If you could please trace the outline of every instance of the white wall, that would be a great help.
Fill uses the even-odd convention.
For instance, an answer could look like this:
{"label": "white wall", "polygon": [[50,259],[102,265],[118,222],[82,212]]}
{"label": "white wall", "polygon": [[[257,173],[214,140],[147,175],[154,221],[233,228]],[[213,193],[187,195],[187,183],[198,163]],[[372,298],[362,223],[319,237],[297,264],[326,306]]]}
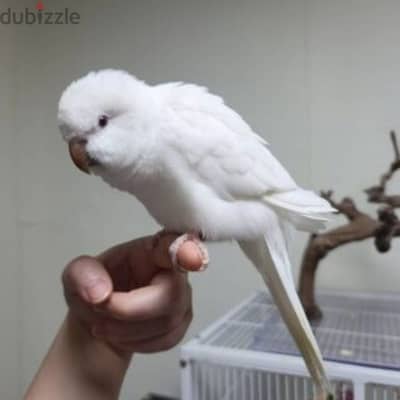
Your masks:
{"label": "white wall", "polygon": [[[3,247],[10,252],[5,264],[12,272],[0,281],[0,293],[19,305],[20,337],[16,336],[17,323],[14,311],[0,308],[0,316],[10,319],[9,330],[1,329],[7,339],[5,348],[17,364],[16,339],[21,358],[18,374],[21,388],[27,386],[65,313],[59,278],[63,267],[68,260],[81,253],[95,253],[112,244],[154,231],[158,228],[135,199],[111,190],[99,181],[85,177],[72,167],[56,126],[56,107],[61,90],[73,79],[94,68],[113,67],[125,68],[149,82],[184,80],[199,83],[222,95],[261,134],[270,142],[273,150],[301,184],[317,188],[334,187],[339,195],[354,194],[357,200],[364,201],[361,189],[373,183],[386,165],[391,151],[386,135],[389,129],[398,127],[396,96],[398,92],[397,65],[400,61],[397,48],[400,29],[396,21],[400,4],[383,0],[377,8],[372,1],[333,2],[284,0],[266,1],[155,1],[70,1],[52,1],[52,8],[68,7],[81,12],[82,22],[79,26],[17,26],[17,44],[13,45],[10,28],[0,39],[10,51],[16,51],[18,63],[14,83],[11,56],[0,60],[0,84],[15,101],[17,112],[13,127],[12,115],[13,103],[2,96],[1,125],[6,135],[0,137],[0,164],[7,162],[0,175],[7,188],[7,196],[0,201],[8,229],[0,232],[10,242]],[[189,337],[262,284],[234,245],[211,245],[212,262],[208,273],[192,277],[195,300],[195,318]],[[369,243],[345,248],[328,257],[320,273],[320,286],[397,290],[399,274],[395,267],[398,251],[379,257]],[[123,390],[123,399],[138,399],[147,391],[178,394],[178,354],[176,350],[163,354],[136,358]],[[16,381],[5,379],[0,388],[15,394]],[[295,260],[299,259],[305,237],[297,236]],[[7,366],[0,357],[0,372]],[[15,290],[18,281],[18,297]]]}
{"label": "white wall", "polygon": [[18,342],[22,337],[19,331],[19,294],[17,289],[19,284],[18,277],[19,264],[17,257],[17,249],[18,243],[16,226],[17,222],[16,215],[16,154],[14,121],[15,97],[15,75],[13,71],[15,67],[15,59],[14,55],[15,47],[15,29],[4,29],[0,24],[0,45],[1,51],[0,74],[0,183],[1,190],[0,199],[0,251],[1,257],[0,276],[0,398],[13,399],[18,389],[18,367],[19,363]]}

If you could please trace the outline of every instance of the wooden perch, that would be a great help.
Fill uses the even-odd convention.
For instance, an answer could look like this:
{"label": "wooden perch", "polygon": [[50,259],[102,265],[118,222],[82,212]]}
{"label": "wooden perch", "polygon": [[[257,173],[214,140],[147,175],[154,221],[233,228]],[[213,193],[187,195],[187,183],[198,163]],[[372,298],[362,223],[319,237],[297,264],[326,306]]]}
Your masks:
{"label": "wooden perch", "polygon": [[378,210],[378,214],[380,225],[375,232],[375,245],[378,251],[383,253],[389,251],[391,246],[391,242],[393,238],[400,235],[400,222],[398,218],[393,209],[393,208],[388,207]]}
{"label": "wooden perch", "polygon": [[341,214],[345,216],[347,220],[346,224],[320,234],[311,235],[303,255],[299,283],[299,295],[308,318],[312,320],[321,319],[322,313],[315,300],[315,282],[316,274],[319,263],[329,252],[338,247],[352,242],[364,240],[370,238],[374,238],[376,247],[379,252],[389,251],[393,237],[400,236],[400,222],[394,211],[395,207],[400,207],[400,196],[388,196],[385,192],[387,183],[391,178],[396,170],[400,169],[400,155],[395,133],[391,131],[391,139],[394,149],[395,159],[390,166],[389,171],[382,176],[379,184],[366,190],[369,202],[387,204],[384,208],[377,210],[378,218],[374,218],[359,210],[352,199],[347,197],[338,203],[334,201],[332,191],[324,192],[320,194]]}
{"label": "wooden perch", "polygon": [[400,169],[400,154],[396,136],[395,132],[391,130],[390,134],[395,156],[394,160],[391,164],[389,168],[388,172],[382,175],[379,185],[371,187],[365,190],[369,202],[376,203],[386,204],[391,207],[396,208],[400,208],[400,195],[386,195],[385,193],[387,184],[397,170]]}

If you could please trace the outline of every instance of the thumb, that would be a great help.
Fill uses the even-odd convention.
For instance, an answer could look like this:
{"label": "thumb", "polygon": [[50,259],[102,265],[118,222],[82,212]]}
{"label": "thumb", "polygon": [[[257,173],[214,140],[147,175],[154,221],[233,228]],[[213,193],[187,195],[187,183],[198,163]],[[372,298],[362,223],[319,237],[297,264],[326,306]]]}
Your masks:
{"label": "thumb", "polygon": [[104,266],[95,258],[88,256],[80,256],[69,263],[66,267],[63,273],[62,278],[65,293],[67,298],[76,295],[86,302],[95,305],[105,301],[110,295],[112,293],[113,287],[111,278]]}

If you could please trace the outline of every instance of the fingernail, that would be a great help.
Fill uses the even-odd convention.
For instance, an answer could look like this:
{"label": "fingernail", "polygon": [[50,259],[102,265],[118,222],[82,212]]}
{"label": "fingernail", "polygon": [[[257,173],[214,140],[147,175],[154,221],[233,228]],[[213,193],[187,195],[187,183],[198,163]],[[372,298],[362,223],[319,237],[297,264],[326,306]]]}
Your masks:
{"label": "fingernail", "polygon": [[108,294],[108,287],[107,283],[103,280],[102,279],[98,279],[91,283],[90,285],[86,286],[85,291],[87,295],[87,296],[91,302],[96,303],[100,302],[106,298]]}
{"label": "fingernail", "polygon": [[210,260],[209,257],[208,252],[204,246],[201,247],[199,246],[198,245],[197,250],[199,255],[201,260],[202,260],[202,264],[200,268],[199,267],[198,272],[202,272],[206,270],[208,268]]}
{"label": "fingernail", "polygon": [[207,262],[203,262],[202,266],[196,271],[201,272],[206,271],[209,265],[209,263]]}

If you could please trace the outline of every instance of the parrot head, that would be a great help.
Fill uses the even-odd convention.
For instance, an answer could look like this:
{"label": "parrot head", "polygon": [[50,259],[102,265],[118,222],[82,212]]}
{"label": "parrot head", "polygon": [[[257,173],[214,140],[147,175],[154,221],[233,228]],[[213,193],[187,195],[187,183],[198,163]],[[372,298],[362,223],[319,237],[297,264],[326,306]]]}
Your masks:
{"label": "parrot head", "polygon": [[100,175],[112,173],[116,174],[120,171],[129,168],[134,168],[150,149],[151,137],[151,128],[156,120],[156,100],[151,91],[151,87],[126,72],[118,70],[104,70],[96,72],[92,72],[69,85],[60,98],[58,112],[58,125],[64,139],[67,143],[72,160],[77,167],[84,172]]}

